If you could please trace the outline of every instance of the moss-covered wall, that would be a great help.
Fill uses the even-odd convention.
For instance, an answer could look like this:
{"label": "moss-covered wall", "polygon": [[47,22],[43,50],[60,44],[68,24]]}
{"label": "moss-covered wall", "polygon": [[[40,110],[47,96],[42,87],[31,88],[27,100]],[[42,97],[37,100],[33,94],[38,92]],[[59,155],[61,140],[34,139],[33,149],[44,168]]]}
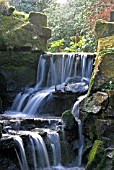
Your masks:
{"label": "moss-covered wall", "polygon": [[107,37],[114,35],[114,22],[108,22],[103,20],[99,20],[96,22],[95,31],[96,37],[97,39]]}
{"label": "moss-covered wall", "polygon": [[90,83],[89,89],[88,96],[82,103],[80,112],[82,115],[83,132],[85,137],[85,147],[83,156],[87,158],[88,159],[83,160],[84,165],[85,163],[86,170],[105,170],[109,169],[110,170],[114,169],[114,131],[113,133],[114,125],[114,22],[108,22],[100,20],[98,21],[97,21],[95,30],[96,32],[96,37],[98,40],[98,46],[97,53],[94,64],[94,68]]}
{"label": "moss-covered wall", "polygon": [[[26,87],[32,86],[36,83],[37,63],[39,57],[41,53],[41,51],[45,51],[47,48],[47,41],[51,36],[51,31],[47,26],[47,16],[41,13],[35,12],[31,12],[30,14],[26,14],[22,12],[17,11],[14,7],[9,6],[4,3],[3,2],[0,6],[0,80],[2,83],[5,79],[6,84],[0,84],[0,92],[1,90],[0,97],[3,101],[3,105],[10,105],[10,99],[12,102],[12,100],[17,93],[22,90]],[[8,102],[5,102],[6,98]]]}
{"label": "moss-covered wall", "polygon": [[19,90],[27,86],[29,86],[35,84],[36,79],[37,65],[38,58],[40,54],[36,53],[28,52],[14,52],[8,51],[10,52],[0,52],[0,69],[1,71],[4,75],[6,79],[7,83],[7,91],[14,90]]}

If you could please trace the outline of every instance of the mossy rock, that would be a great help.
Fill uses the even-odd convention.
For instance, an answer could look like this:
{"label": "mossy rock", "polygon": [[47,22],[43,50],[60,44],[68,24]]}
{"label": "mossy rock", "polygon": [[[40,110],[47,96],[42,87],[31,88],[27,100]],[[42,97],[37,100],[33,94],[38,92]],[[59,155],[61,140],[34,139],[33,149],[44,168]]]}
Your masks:
{"label": "mossy rock", "polygon": [[91,150],[90,151],[88,158],[88,162],[85,169],[88,170],[105,170],[106,166],[106,162],[105,159],[106,161],[106,156],[105,154],[103,142],[99,140],[95,140]]}
{"label": "mossy rock", "polygon": [[[100,38],[98,41],[98,51],[97,49],[98,53],[102,51],[102,50],[106,50],[109,49],[114,48],[114,36],[108,36],[110,37]],[[107,50],[107,52],[108,52],[108,51]]]}
{"label": "mossy rock", "polygon": [[76,122],[74,116],[71,111],[72,110],[69,110],[65,111],[62,115],[62,119],[65,125],[65,129],[66,129],[70,130],[74,128],[75,122]]}
{"label": "mossy rock", "polygon": [[77,140],[79,136],[78,135],[78,123],[75,119],[73,114],[72,114],[71,110],[69,110],[65,111],[62,115],[62,119],[64,123],[65,126],[64,127],[66,139],[68,142],[71,142],[75,140],[76,138]]}
{"label": "mossy rock", "polygon": [[40,55],[42,53],[26,52],[16,52],[8,51],[10,52],[5,51],[1,51],[3,52],[0,52],[0,69],[1,73],[4,73],[5,77],[5,79],[2,78],[1,80],[1,84],[2,92],[3,92],[3,87],[5,88],[4,90],[7,90],[7,92],[14,92],[19,91],[24,88],[35,84],[36,80],[37,63]]}
{"label": "mossy rock", "polygon": [[[29,18],[26,18],[29,16],[25,14],[20,12],[14,11],[12,15],[11,16],[1,15],[0,18],[0,48],[1,50],[8,49],[20,49],[21,47],[25,47],[29,45],[27,44],[31,44],[28,46],[31,47],[33,51],[37,49],[46,50],[47,41],[51,36],[51,31],[50,29],[46,27],[47,21],[47,17],[43,14],[39,13],[41,14],[34,13],[35,17],[35,19],[33,16],[33,20]],[[39,17],[39,15],[42,20],[40,22]],[[46,23],[43,23],[43,19],[44,17],[44,22]],[[36,24],[38,21],[38,25]],[[32,14],[31,12],[31,14],[30,17]]]}
{"label": "mossy rock", "polygon": [[110,90],[110,81],[111,81],[113,85],[114,83],[114,53],[107,53],[103,55],[102,58],[102,59],[99,66],[97,74],[95,76],[92,89],[94,90],[98,89],[96,90],[100,89],[103,89],[107,86]]}
{"label": "mossy rock", "polygon": [[1,31],[2,33],[2,37],[1,37],[6,47],[9,48],[13,49],[15,48],[19,48],[23,46],[25,46],[29,43],[32,44],[32,48],[36,48],[41,49],[39,48],[43,49],[40,38],[39,37],[35,31],[35,29],[34,25],[28,22],[25,22],[21,20],[21,21],[18,19],[12,16],[12,17],[7,16],[3,16],[2,19],[1,23],[2,23]]}
{"label": "mossy rock", "polygon": [[107,37],[114,35],[114,22],[108,22],[103,20],[99,20],[96,22],[95,29],[96,37],[97,39]]}

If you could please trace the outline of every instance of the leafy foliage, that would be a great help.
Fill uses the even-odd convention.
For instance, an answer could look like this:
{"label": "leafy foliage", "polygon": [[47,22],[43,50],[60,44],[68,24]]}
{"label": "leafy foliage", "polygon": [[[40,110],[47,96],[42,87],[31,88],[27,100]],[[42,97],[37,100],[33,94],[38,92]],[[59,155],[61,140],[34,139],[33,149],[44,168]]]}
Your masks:
{"label": "leafy foliage", "polygon": [[64,44],[64,39],[62,39],[60,40],[51,42],[50,44],[49,51],[53,53],[54,52],[61,52],[63,50],[61,48]]}
{"label": "leafy foliage", "polygon": [[25,13],[29,13],[31,11],[36,11],[43,12],[48,6],[52,1],[53,0],[45,0],[47,1],[41,0],[17,0],[19,1],[15,0],[10,0],[11,5],[13,5],[18,9],[16,10],[27,12]]}
{"label": "leafy foliage", "polygon": [[[62,45],[62,49],[66,47],[65,51],[87,51],[92,52],[96,51],[96,42],[94,34],[94,26],[97,19],[104,19],[108,20],[110,12],[114,7],[113,3],[109,0],[98,0],[100,1],[93,0],[67,0],[66,3],[60,4],[59,2],[58,4],[56,0],[45,0],[47,1],[41,0],[11,0],[11,4],[15,6],[19,11],[23,11],[28,13],[31,11],[39,11],[45,13],[48,17],[48,25],[52,30],[52,37],[49,42],[49,44],[51,43],[52,44],[59,40],[64,39],[64,45]],[[82,38],[82,40],[78,43],[80,44],[75,44],[75,42],[71,42],[70,37],[77,35],[75,34],[78,33]]]}

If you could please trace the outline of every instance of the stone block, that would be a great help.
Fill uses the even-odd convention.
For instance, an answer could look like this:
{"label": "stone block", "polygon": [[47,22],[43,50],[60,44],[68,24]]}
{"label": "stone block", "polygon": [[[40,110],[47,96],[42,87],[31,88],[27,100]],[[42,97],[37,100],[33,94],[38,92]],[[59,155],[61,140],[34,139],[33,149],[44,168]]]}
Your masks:
{"label": "stone block", "polygon": [[37,12],[30,12],[29,17],[30,22],[34,25],[39,26],[37,27],[41,26],[39,27],[43,26],[47,26],[47,16],[44,14]]}
{"label": "stone block", "polygon": [[96,37],[97,39],[107,37],[114,35],[114,22],[109,22],[102,20],[98,20],[96,23],[95,27],[95,31]]}

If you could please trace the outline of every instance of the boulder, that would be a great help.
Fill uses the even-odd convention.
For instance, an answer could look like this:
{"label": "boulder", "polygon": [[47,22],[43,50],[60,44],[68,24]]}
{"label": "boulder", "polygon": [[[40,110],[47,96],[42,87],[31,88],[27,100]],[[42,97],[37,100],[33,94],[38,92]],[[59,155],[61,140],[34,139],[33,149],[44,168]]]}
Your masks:
{"label": "boulder", "polygon": [[85,99],[83,103],[84,103],[82,108],[81,109],[83,112],[88,113],[97,114],[102,113],[102,110],[105,110],[108,104],[108,97],[107,93],[101,92],[97,92],[95,93],[91,96]]}
{"label": "boulder", "polygon": [[65,111],[62,115],[62,119],[64,124],[65,135],[68,142],[71,142],[75,140],[76,139],[78,139],[78,125],[77,121],[76,121],[74,116],[70,110]]}

